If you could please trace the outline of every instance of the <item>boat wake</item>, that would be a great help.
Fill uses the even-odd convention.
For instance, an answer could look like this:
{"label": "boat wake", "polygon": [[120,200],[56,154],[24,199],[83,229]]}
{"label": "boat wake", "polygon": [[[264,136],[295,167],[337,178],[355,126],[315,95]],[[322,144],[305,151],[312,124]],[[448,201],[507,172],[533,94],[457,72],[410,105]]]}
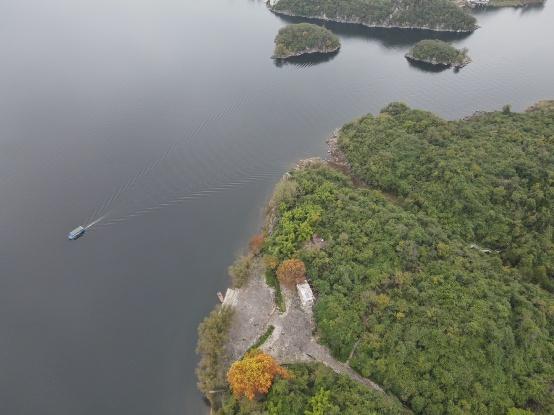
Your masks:
{"label": "boat wake", "polygon": [[86,231],[87,230],[90,229],[90,228],[98,223],[106,217],[108,215],[104,215],[102,216],[90,223],[84,227]]}

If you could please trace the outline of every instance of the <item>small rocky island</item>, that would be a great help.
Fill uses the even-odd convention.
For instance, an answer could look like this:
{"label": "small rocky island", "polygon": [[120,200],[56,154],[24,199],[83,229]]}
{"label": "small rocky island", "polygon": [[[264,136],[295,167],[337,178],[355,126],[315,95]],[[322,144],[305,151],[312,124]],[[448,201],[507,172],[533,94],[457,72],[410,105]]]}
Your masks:
{"label": "small rocky island", "polygon": [[423,63],[447,68],[448,67],[453,67],[458,69],[468,64],[471,60],[467,54],[467,49],[458,49],[443,41],[439,40],[421,40],[404,56],[410,61]]}
{"label": "small rocky island", "polygon": [[303,23],[291,24],[279,30],[275,40],[275,48],[273,58],[278,59],[285,59],[302,55],[316,53],[329,53],[336,52],[340,47],[340,42],[337,36],[325,28],[314,24]]}

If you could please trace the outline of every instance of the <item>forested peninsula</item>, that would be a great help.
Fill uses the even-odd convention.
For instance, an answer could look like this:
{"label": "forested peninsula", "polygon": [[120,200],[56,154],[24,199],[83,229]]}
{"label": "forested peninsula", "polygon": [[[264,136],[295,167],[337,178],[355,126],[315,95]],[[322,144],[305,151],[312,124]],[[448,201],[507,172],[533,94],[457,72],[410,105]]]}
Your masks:
{"label": "forested peninsula", "polygon": [[200,386],[218,414],[415,414],[438,415],[482,414],[545,415],[554,413],[554,211],[554,102],[540,102],[523,113],[513,113],[508,105],[498,112],[478,113],[463,120],[447,121],[429,112],[412,109],[401,103],[390,104],[377,115],[367,115],[342,127],[330,141],[330,160],[305,163],[285,175],[271,199],[263,232],[252,239],[249,252],[231,268],[238,294],[250,289],[257,306],[267,283],[276,303],[269,317],[292,321],[303,318],[292,301],[279,301],[293,294],[286,284],[307,281],[316,295],[313,311],[315,337],[306,344],[320,343],[338,361],[371,382],[368,387],[337,365],[322,366],[318,355],[287,354],[275,347],[281,335],[301,337],[302,327],[260,327],[261,336],[244,355],[230,357],[240,306],[230,304],[219,307],[200,325]]}
{"label": "forested peninsula", "polygon": [[359,24],[370,27],[426,29],[436,31],[465,32],[472,32],[477,28],[476,19],[470,14],[458,6],[451,0],[309,0],[279,0],[269,4],[270,9],[278,14],[311,18],[347,23]]}
{"label": "forested peninsula", "polygon": [[275,48],[273,58],[282,59],[314,53],[329,53],[336,52],[340,47],[340,43],[339,38],[330,31],[323,27],[313,24],[304,23],[292,24],[280,29],[275,39]]}

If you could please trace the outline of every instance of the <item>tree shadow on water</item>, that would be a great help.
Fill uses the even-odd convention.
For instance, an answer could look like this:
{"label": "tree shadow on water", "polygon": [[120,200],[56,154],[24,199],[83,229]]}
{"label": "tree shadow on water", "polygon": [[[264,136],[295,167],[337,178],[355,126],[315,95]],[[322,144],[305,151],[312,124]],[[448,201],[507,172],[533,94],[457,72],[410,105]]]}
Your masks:
{"label": "tree shadow on water", "polygon": [[412,59],[406,59],[410,66],[411,67],[419,71],[424,72],[434,73],[438,73],[442,72],[451,68],[452,67],[450,67],[446,65],[435,65],[428,63],[416,61]]}
{"label": "tree shadow on water", "polygon": [[448,42],[461,40],[471,35],[471,33],[441,32],[417,29],[377,28],[371,28],[358,24],[341,23],[321,20],[319,19],[310,19],[290,16],[276,15],[283,21],[288,24],[294,23],[309,22],[317,24],[325,27],[343,38],[359,38],[376,41],[380,43],[387,48],[405,48],[425,39],[439,39]]}
{"label": "tree shadow on water", "polygon": [[544,9],[545,5],[544,3],[538,3],[536,4],[528,4],[524,6],[498,7],[480,7],[472,9],[472,14],[476,16],[483,16],[496,14],[501,13],[505,11],[510,9],[518,11],[520,15],[538,13]]}
{"label": "tree shadow on water", "polygon": [[339,51],[336,51],[331,53],[312,53],[294,57],[283,59],[274,58],[274,65],[278,67],[282,67],[288,65],[292,65],[302,67],[308,67],[316,65],[322,63],[330,61],[338,55]]}
{"label": "tree shadow on water", "polygon": [[455,73],[460,72],[464,67],[454,67],[450,65],[440,65],[432,64],[424,62],[417,61],[409,58],[406,58],[409,64],[412,68],[422,72],[434,73],[438,73],[443,72],[446,70],[451,70]]}

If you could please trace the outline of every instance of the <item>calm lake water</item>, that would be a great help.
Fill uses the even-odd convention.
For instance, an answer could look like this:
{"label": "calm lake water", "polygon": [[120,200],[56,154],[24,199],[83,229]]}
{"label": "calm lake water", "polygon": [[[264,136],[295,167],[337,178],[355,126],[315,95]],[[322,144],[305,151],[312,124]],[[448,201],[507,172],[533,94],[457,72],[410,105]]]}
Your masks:
{"label": "calm lake water", "polygon": [[[478,110],[492,110],[508,103],[519,111],[539,99],[554,97],[553,66],[554,2],[542,8],[478,12],[480,29],[471,35],[446,35],[457,46],[468,47],[474,62],[460,71],[433,72],[410,64],[402,57],[414,42],[430,34],[327,25],[340,36],[343,46],[335,57],[276,65],[271,59],[274,35],[287,21],[271,14],[260,0],[5,0],[0,3],[0,355],[0,413],[14,415],[193,415],[206,412],[194,378],[196,327],[217,301],[216,292],[227,288],[226,268],[260,223],[262,207],[278,177],[298,158],[325,154],[325,137],[344,122],[397,100],[456,119]],[[108,215],[76,243],[66,240],[68,230],[104,215]]]}

